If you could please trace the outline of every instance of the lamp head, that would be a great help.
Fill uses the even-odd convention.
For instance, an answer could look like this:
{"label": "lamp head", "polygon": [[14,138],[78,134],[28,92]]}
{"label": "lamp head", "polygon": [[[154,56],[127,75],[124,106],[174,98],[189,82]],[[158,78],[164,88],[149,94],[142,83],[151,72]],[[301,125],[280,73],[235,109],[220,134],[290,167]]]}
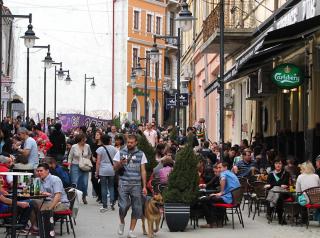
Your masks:
{"label": "lamp head", "polygon": [[96,86],[94,79],[94,77],[90,86],[93,90]]}
{"label": "lamp head", "polygon": [[59,80],[63,80],[63,79],[65,75],[63,70],[61,66],[59,70],[57,73],[57,75]]}
{"label": "lamp head", "polygon": [[175,20],[177,23],[177,27],[181,29],[182,31],[186,32],[190,30],[191,30],[192,26],[192,21],[196,20],[196,18],[192,16],[192,14],[189,10],[188,4],[187,4],[186,0],[185,0],[180,4],[181,8],[181,9],[179,13],[179,16],[175,18]]}
{"label": "lamp head", "polygon": [[138,76],[142,76],[144,72],[143,67],[142,69],[141,65],[139,61],[136,68],[135,69],[137,77]]}
{"label": "lamp head", "polygon": [[156,43],[154,43],[152,48],[149,53],[150,60],[152,63],[156,63],[159,62],[160,56],[159,50]]}
{"label": "lamp head", "polygon": [[20,38],[24,39],[24,43],[27,48],[32,48],[35,44],[35,40],[40,38],[36,37],[38,36],[35,36],[35,33],[34,33],[32,24],[31,23],[28,25],[28,29],[25,33],[25,35],[20,37]]}
{"label": "lamp head", "polygon": [[53,61],[50,53],[48,50],[47,55],[43,61],[41,62],[44,62],[44,66],[47,70],[48,69],[52,67],[52,63],[54,63],[54,61]]}
{"label": "lamp head", "polygon": [[68,74],[65,80],[66,85],[70,85],[72,81],[70,77],[69,72],[68,71]]}

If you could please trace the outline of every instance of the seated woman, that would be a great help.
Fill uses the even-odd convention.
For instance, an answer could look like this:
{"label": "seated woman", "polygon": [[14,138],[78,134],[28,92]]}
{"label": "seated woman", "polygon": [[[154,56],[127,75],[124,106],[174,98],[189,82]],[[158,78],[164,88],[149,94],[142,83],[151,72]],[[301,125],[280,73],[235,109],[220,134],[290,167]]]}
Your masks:
{"label": "seated woman", "polygon": [[271,196],[274,189],[275,190],[287,189],[289,185],[289,180],[290,176],[288,172],[285,171],[283,167],[284,167],[282,162],[280,158],[276,158],[274,161],[274,167],[275,169],[268,175],[267,184],[264,188],[270,189],[267,200],[271,202],[269,204],[268,202],[267,212],[267,216],[268,220],[271,220],[271,215],[275,208],[276,213],[277,212],[279,223],[283,225],[286,224],[285,218],[283,216],[283,204],[285,199],[288,198],[288,195],[282,194],[278,194],[274,196]]}
{"label": "seated woman", "polygon": [[[300,165],[301,173],[298,177],[297,179],[296,186],[296,193],[300,193],[310,188],[315,187],[320,187],[320,180],[319,176],[315,173],[315,169],[311,162],[304,162],[304,163]],[[302,206],[301,213],[302,219],[301,223],[306,223],[307,221],[307,209],[303,207]]]}
{"label": "seated woman", "polygon": [[[19,224],[24,224],[22,225],[26,226],[30,217],[31,213],[33,209],[29,201],[18,201],[17,204],[18,208],[18,212],[20,216],[19,220]],[[3,195],[6,194],[3,192],[1,182],[0,185],[0,214],[6,213],[10,213],[12,209],[11,207],[12,205],[12,199],[7,198]]]}

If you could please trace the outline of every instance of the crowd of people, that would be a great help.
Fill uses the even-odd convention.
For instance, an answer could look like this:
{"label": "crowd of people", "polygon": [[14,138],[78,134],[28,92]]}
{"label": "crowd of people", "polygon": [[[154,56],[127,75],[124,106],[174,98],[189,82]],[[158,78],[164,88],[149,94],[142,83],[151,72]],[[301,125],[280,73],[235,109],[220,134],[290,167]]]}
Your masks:
{"label": "crowd of people", "polygon": [[[245,138],[238,146],[227,143],[223,146],[218,143],[206,140],[203,122],[197,123],[192,127],[187,128],[186,133],[180,133],[175,127],[159,128],[154,121],[146,124],[124,123],[120,129],[110,124],[103,128],[97,128],[93,123],[88,127],[83,126],[64,133],[61,129],[61,123],[48,118],[45,127],[42,119],[37,125],[32,119],[27,124],[20,116],[13,121],[8,117],[2,122],[0,130],[0,171],[5,172],[11,169],[34,170],[35,176],[41,180],[41,192],[48,195],[48,202],[40,209],[60,210],[67,209],[69,202],[64,189],[74,184],[82,194],[82,202],[87,205],[88,187],[89,180],[92,184],[92,194],[101,205],[100,212],[104,212],[115,209],[116,202],[118,202],[120,223],[118,231],[119,236],[124,234],[124,219],[130,205],[132,209],[131,222],[128,237],[136,237],[134,231],[136,223],[142,216],[143,195],[156,193],[153,186],[155,181],[165,188],[170,174],[174,169],[176,153],[190,141],[194,150],[201,158],[198,165],[199,183],[199,189],[218,191],[211,194],[201,201],[202,206],[207,223],[204,228],[213,228],[218,220],[223,219],[224,211],[215,207],[214,203],[233,203],[231,191],[240,187],[240,178],[246,178],[250,180],[258,179],[266,182],[265,188],[272,192],[277,188],[287,189],[292,184],[296,184],[296,191],[301,192],[311,187],[320,186],[320,156],[316,158],[316,168],[308,161],[299,166],[294,157],[281,157],[276,151],[257,141],[250,144]],[[17,203],[20,208],[20,223],[27,225],[29,219],[33,232],[39,231],[34,216],[39,208],[39,201],[26,201]],[[147,177],[146,165],[148,160],[144,152],[137,148],[138,136],[144,136],[154,150],[156,165]],[[11,188],[13,179],[9,176],[0,176],[1,181],[0,198],[0,213],[7,212],[13,202],[5,196]],[[286,224],[283,215],[283,201],[285,197],[278,197],[275,201],[271,200],[268,209],[267,215],[270,219],[272,212],[278,213],[279,223]],[[301,217],[305,219],[305,212]]]}

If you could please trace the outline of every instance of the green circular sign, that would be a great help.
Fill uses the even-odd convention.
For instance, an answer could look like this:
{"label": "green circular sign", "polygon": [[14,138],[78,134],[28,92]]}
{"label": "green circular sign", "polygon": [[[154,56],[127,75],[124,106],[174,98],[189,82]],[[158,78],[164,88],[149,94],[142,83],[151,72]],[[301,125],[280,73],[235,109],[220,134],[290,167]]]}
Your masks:
{"label": "green circular sign", "polygon": [[284,89],[290,89],[295,88],[299,86],[303,83],[303,75],[301,69],[295,65],[290,63],[285,63],[287,64],[282,64],[277,66],[272,73],[272,80],[279,88]]}

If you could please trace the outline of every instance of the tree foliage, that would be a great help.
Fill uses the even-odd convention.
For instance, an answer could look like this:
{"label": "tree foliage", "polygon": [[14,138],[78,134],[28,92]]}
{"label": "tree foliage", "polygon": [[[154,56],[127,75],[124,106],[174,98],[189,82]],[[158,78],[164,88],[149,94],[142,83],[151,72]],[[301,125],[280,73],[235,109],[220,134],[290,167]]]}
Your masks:
{"label": "tree foliage", "polygon": [[156,153],[154,148],[152,146],[148,141],[144,134],[142,134],[138,136],[138,146],[137,144],[138,149],[144,152],[147,158],[148,162],[146,165],[147,175],[147,180],[148,180],[153,171],[153,168],[157,166],[157,162],[155,158]]}
{"label": "tree foliage", "polygon": [[197,198],[198,192],[198,185],[199,177],[197,167],[199,161],[193,150],[191,145],[187,143],[187,146],[177,153],[176,157],[176,161],[173,170],[170,175],[168,185],[164,192],[164,198],[165,202],[181,203],[190,204]]}

